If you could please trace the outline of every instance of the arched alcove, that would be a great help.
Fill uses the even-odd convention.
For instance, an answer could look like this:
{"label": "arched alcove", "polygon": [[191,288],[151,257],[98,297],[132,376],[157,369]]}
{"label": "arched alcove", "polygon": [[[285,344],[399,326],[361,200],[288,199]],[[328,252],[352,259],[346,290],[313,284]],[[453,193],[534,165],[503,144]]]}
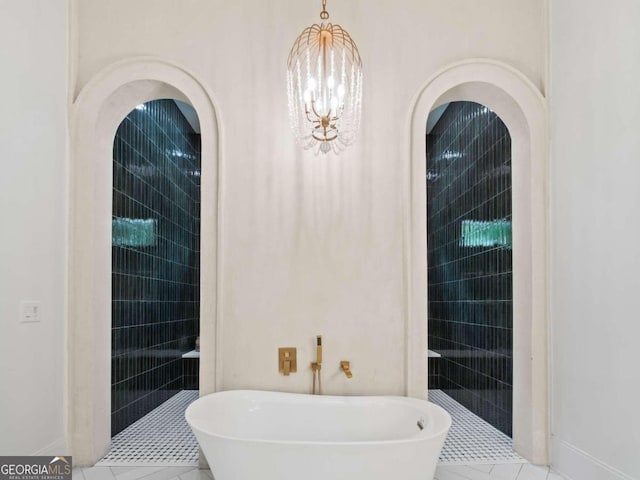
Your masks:
{"label": "arched alcove", "polygon": [[153,58],[126,60],[107,68],[86,85],[74,103],[71,114],[71,166],[69,278],[68,353],[68,428],[70,449],[76,465],[92,465],[108,451],[110,440],[110,407],[111,231],[112,152],[114,135],[122,119],[136,106],[152,100],[167,98],[179,100],[194,106],[200,120],[202,149],[201,276],[200,330],[201,344],[200,394],[210,393],[221,388],[221,343],[218,314],[218,212],[219,130],[216,110],[210,93],[194,76],[181,67]]}
{"label": "arched alcove", "polygon": [[425,127],[429,113],[438,106],[451,101],[469,101],[483,104],[498,114],[508,128],[512,141],[513,220],[514,384],[513,438],[515,450],[533,463],[548,464],[549,421],[548,400],[547,243],[547,166],[548,150],[546,101],[535,86],[522,74],[508,65],[489,60],[470,60],[447,67],[432,77],[418,94],[411,118],[410,163],[407,172],[406,220],[407,312],[407,395],[425,398],[427,390],[427,269],[425,161],[426,143]]}

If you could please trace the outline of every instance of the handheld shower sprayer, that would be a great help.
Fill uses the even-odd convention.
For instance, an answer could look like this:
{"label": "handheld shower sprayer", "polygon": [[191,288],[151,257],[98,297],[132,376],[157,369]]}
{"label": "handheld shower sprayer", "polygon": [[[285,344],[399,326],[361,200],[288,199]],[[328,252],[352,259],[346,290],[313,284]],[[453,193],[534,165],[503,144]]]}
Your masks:
{"label": "handheld shower sprayer", "polygon": [[316,379],[318,386],[318,394],[322,394],[321,370],[322,364],[322,336],[317,334],[316,341],[316,361],[311,363],[311,367],[313,374],[313,381],[312,394],[316,394]]}

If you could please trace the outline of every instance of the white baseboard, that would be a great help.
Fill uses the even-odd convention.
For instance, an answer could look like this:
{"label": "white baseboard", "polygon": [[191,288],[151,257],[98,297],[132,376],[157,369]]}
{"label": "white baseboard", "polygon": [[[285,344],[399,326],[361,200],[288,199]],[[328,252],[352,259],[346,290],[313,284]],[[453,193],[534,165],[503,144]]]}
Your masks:
{"label": "white baseboard", "polygon": [[552,460],[551,465],[553,469],[570,480],[639,480],[622,472],[592,456],[569,443],[554,437],[552,440]]}
{"label": "white baseboard", "polygon": [[37,456],[46,456],[50,455],[53,456],[66,455],[70,455],[64,438],[60,438],[32,454],[32,455]]}

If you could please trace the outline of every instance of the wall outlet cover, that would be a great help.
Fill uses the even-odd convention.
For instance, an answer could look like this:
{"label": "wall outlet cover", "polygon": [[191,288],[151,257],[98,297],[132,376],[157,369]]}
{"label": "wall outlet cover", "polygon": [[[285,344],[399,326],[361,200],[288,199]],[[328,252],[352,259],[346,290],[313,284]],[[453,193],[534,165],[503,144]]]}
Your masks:
{"label": "wall outlet cover", "polygon": [[22,301],[21,304],[21,310],[20,308],[21,316],[20,321],[23,323],[35,323],[41,321],[41,303],[32,301]]}

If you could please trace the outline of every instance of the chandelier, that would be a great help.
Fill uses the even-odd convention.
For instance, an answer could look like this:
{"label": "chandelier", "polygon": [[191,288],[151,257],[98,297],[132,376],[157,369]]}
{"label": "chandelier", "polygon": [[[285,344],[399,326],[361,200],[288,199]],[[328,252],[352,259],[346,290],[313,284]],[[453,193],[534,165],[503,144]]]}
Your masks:
{"label": "chandelier", "polygon": [[[307,27],[296,40],[289,55],[287,68],[288,100],[290,121],[293,132],[301,146],[306,149],[314,149],[316,154],[332,152],[339,153],[354,142],[360,124],[362,101],[362,63],[357,47],[347,31],[337,24],[323,23]],[[322,0],[323,9],[320,15],[321,20],[328,20],[329,14],[326,9],[326,0]]]}

